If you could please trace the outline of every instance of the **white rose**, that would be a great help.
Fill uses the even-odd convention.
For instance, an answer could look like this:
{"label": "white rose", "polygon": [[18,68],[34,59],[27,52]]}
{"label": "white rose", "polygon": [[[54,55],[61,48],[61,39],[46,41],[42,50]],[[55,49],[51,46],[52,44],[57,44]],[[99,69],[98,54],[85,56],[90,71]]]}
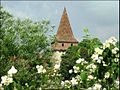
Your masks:
{"label": "white rose", "polygon": [[39,65],[37,65],[36,68],[39,68]]}
{"label": "white rose", "polygon": [[107,78],[109,78],[110,74],[109,72],[106,72],[104,77]]}
{"label": "white rose", "polygon": [[60,64],[55,64],[54,68],[57,69],[61,68],[60,67]]}
{"label": "white rose", "polygon": [[74,73],[78,73],[78,71],[76,70],[74,70]]}
{"label": "white rose", "polygon": [[83,61],[81,64],[82,65],[84,65]]}
{"label": "white rose", "polygon": [[118,52],[114,49],[112,49],[112,53],[115,54]]}
{"label": "white rose", "polygon": [[73,69],[69,70],[70,75],[73,71],[71,70]]}
{"label": "white rose", "polygon": [[42,69],[44,70],[41,72],[46,73],[46,69]]}
{"label": "white rose", "polygon": [[115,58],[114,61],[117,62],[120,60],[117,58]]}
{"label": "white rose", "polygon": [[38,68],[40,69],[36,69],[38,70],[38,73],[42,73],[42,69]]}
{"label": "white rose", "polygon": [[116,44],[117,40],[116,38],[112,36],[112,38],[111,36],[108,40],[108,42],[114,45]]}
{"label": "white rose", "polygon": [[39,89],[38,87],[38,90],[42,90],[41,86]]}
{"label": "white rose", "polygon": [[103,90],[108,90],[105,88],[103,88]]}
{"label": "white rose", "polygon": [[42,73],[43,67],[44,66],[39,66],[38,68],[37,66],[38,73]]}
{"label": "white rose", "polygon": [[104,61],[102,61],[104,67],[105,66],[109,66],[107,64],[106,65]]}
{"label": "white rose", "polygon": [[44,68],[41,64],[40,66],[38,65],[36,66],[38,73],[45,73],[46,72],[46,68],[45,70]]}
{"label": "white rose", "polygon": [[114,49],[117,51],[119,51],[119,48],[115,47]]}
{"label": "white rose", "polygon": [[83,72],[83,70],[80,71]]}
{"label": "white rose", "polygon": [[105,43],[103,43],[103,49],[107,48],[108,47],[109,49],[110,46],[110,44],[107,39]]}
{"label": "white rose", "polygon": [[84,61],[84,64],[88,64],[88,62],[86,61]]}
{"label": "white rose", "polygon": [[79,67],[73,66],[74,71],[75,70],[79,70]]}
{"label": "white rose", "polygon": [[102,86],[99,84],[94,84],[93,90],[100,90]]}
{"label": "white rose", "polygon": [[116,80],[115,83],[118,87],[119,85],[119,80]]}
{"label": "white rose", "polygon": [[12,66],[10,70],[9,69],[8,74],[12,75],[13,74],[17,73],[17,68],[16,70],[14,66]]}
{"label": "white rose", "polygon": [[86,90],[93,90],[92,87],[90,87]]}
{"label": "white rose", "polygon": [[119,49],[116,47],[113,49],[112,48],[112,53],[115,54],[116,54]]}
{"label": "white rose", "polygon": [[103,50],[99,48],[95,48],[95,52],[101,55],[102,54]]}
{"label": "white rose", "polygon": [[28,87],[29,86],[28,83],[26,83],[24,84]]}
{"label": "white rose", "polygon": [[79,67],[76,67],[76,70],[79,70]]}
{"label": "white rose", "polygon": [[73,66],[74,72],[74,73],[78,73],[79,71],[79,67]]}
{"label": "white rose", "polygon": [[79,58],[76,62],[78,64],[84,61],[84,59],[83,58]]}
{"label": "white rose", "polygon": [[94,60],[98,60],[98,54],[95,53],[90,57]]}
{"label": "white rose", "polygon": [[80,59],[79,58],[76,62],[77,64],[81,63]]}
{"label": "white rose", "polygon": [[103,63],[103,66],[109,66],[107,64]]}
{"label": "white rose", "polygon": [[13,78],[10,77],[6,80],[10,83],[14,82],[13,81]]}
{"label": "white rose", "polygon": [[102,60],[104,58],[101,56],[98,58]]}
{"label": "white rose", "polygon": [[41,69],[43,69],[43,66],[41,65],[38,67]]}
{"label": "white rose", "polygon": [[89,65],[85,68],[88,69],[90,68],[90,65]]}
{"label": "white rose", "polygon": [[101,63],[101,59],[99,59],[98,58],[97,63]]}
{"label": "white rose", "polygon": [[65,82],[63,81],[61,81],[61,85],[64,86]]}
{"label": "white rose", "polygon": [[74,78],[72,78],[71,82],[73,86],[78,84],[77,80]]}
{"label": "white rose", "polygon": [[3,89],[2,84],[0,84],[0,90],[4,90],[4,87]]}
{"label": "white rose", "polygon": [[13,78],[9,77],[5,75],[6,76],[2,76],[1,79],[2,79],[1,84],[8,85],[13,82]]}
{"label": "white rose", "polygon": [[94,69],[96,69],[96,65],[93,64],[92,67]]}
{"label": "white rose", "polygon": [[1,83],[4,84],[7,80],[7,76],[5,75],[6,76],[2,76],[1,79],[2,79]]}
{"label": "white rose", "polygon": [[91,75],[89,75],[88,78],[90,80],[92,80],[94,77]]}
{"label": "white rose", "polygon": [[80,75],[77,75],[75,78],[79,81],[81,79]]}

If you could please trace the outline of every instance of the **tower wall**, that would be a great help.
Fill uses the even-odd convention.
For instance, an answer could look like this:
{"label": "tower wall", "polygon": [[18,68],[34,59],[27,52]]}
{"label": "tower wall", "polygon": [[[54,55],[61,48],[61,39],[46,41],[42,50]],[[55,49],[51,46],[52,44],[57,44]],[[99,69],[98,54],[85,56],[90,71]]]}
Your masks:
{"label": "tower wall", "polygon": [[61,43],[63,42],[59,43],[59,42],[55,44],[51,47],[54,47],[55,50],[65,50],[71,46],[77,46],[79,44],[77,43],[65,43],[67,42]]}

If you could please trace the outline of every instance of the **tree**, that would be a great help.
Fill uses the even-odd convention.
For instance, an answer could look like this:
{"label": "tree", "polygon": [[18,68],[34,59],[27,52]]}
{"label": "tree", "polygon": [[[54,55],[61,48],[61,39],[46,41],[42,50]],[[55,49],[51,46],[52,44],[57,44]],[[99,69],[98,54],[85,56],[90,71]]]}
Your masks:
{"label": "tree", "polygon": [[[39,22],[34,22],[29,19],[20,20],[19,18],[17,19],[16,19],[10,14],[1,7],[0,8],[1,19],[0,40],[1,44],[0,53],[1,53],[0,60],[0,68],[1,68],[0,72],[0,76],[4,74],[8,69],[10,66],[11,68],[11,64],[15,64],[15,66],[20,65],[16,64],[19,62],[12,62],[9,60],[14,60],[12,61],[19,60],[27,60],[27,63],[30,64],[26,66],[29,66],[34,65],[34,66],[39,63],[41,63],[40,56],[43,53],[47,53],[47,51],[51,52],[49,48],[50,44],[52,41],[50,36],[48,36],[47,32],[50,32],[52,28],[53,29],[51,25],[50,26],[50,21],[46,20],[38,21]],[[49,60],[48,57],[47,57],[43,59]],[[48,56],[50,54],[46,55]],[[20,67],[23,68],[25,67]],[[44,55],[45,57],[45,54]]]}

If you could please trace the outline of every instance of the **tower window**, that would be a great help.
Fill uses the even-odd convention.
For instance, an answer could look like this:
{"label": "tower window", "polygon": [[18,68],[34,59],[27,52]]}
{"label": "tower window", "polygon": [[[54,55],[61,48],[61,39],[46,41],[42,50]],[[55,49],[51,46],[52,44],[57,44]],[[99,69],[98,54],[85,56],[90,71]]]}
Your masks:
{"label": "tower window", "polygon": [[64,43],[62,43],[62,48],[64,45]]}
{"label": "tower window", "polygon": [[72,42],[71,45],[72,46],[73,46]]}

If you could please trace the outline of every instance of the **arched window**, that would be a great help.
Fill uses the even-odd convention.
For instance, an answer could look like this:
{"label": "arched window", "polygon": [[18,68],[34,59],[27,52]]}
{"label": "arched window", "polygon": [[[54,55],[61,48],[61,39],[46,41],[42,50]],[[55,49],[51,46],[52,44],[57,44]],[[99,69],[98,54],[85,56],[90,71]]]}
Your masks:
{"label": "arched window", "polygon": [[73,43],[71,43],[71,46],[73,46]]}
{"label": "arched window", "polygon": [[62,43],[62,48],[64,45],[64,43]]}

